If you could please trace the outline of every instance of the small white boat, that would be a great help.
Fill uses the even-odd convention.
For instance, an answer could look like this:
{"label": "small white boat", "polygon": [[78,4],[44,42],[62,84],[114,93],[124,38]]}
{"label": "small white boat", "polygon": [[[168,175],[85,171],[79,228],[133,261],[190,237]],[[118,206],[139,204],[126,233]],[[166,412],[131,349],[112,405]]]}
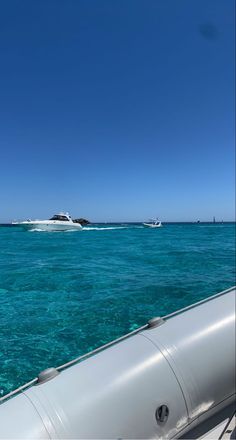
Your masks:
{"label": "small white boat", "polygon": [[157,219],[151,219],[151,221],[150,219],[151,223],[143,223],[143,224],[145,227],[156,228],[162,227],[162,225],[161,221],[160,221]]}
{"label": "small white boat", "polygon": [[12,222],[12,224],[20,226],[27,230],[37,229],[47,231],[58,231],[77,230],[81,230],[83,229],[80,223],[76,222],[73,221],[71,217],[68,213],[60,213],[53,216],[53,217],[48,220],[29,220],[18,222]]}

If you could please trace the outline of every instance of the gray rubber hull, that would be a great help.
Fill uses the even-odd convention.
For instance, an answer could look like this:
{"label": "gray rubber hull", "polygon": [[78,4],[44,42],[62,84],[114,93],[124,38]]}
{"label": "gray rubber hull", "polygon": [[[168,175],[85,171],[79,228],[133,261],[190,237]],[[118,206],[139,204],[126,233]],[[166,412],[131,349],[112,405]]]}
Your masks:
{"label": "gray rubber hull", "polygon": [[59,375],[43,384],[31,387],[23,393],[3,403],[0,409],[0,438],[22,438],[41,439],[45,438],[72,439],[128,439],[179,438],[198,427],[220,415],[232,411],[235,393],[235,288],[227,292],[204,302],[197,306],[166,319],[159,326],[145,330],[97,354],[78,364],[63,371]]}

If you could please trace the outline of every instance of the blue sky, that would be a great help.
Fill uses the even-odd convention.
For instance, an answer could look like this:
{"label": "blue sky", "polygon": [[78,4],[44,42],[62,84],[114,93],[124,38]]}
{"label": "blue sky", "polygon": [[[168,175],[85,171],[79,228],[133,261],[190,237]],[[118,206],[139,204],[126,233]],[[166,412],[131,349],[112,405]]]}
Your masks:
{"label": "blue sky", "polygon": [[0,3],[0,147],[0,191],[1,199],[0,222],[29,217],[45,218],[60,210],[67,210],[75,217],[81,216],[94,221],[140,221],[155,216],[167,221],[211,220],[214,215],[217,219],[232,220],[234,216],[234,0],[228,0],[62,0],[5,0]]}

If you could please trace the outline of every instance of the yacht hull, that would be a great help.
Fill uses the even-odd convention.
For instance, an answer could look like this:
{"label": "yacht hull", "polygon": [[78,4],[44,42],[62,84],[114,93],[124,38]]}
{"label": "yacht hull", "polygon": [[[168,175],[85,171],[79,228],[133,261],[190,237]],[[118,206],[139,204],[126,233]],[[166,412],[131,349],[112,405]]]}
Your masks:
{"label": "yacht hull", "polygon": [[162,227],[162,224],[161,223],[154,225],[156,224],[152,224],[144,223],[142,224],[146,227],[153,228],[157,228]]}
{"label": "yacht hull", "polygon": [[64,222],[58,223],[60,222],[53,222],[47,221],[49,222],[20,222],[16,224],[26,230],[34,230],[53,231],[60,231],[77,230],[81,230],[83,229],[81,225],[77,223],[73,224],[65,224]]}

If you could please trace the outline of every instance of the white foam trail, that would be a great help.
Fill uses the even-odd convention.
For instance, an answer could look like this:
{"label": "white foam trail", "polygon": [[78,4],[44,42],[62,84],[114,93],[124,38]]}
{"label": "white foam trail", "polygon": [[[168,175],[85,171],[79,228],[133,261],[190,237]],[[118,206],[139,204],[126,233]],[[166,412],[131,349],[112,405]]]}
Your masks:
{"label": "white foam trail", "polygon": [[[110,230],[129,229],[139,229],[139,228],[143,229],[145,227],[143,226],[133,226],[129,225],[131,226],[118,226],[96,227],[83,227],[82,230],[89,231],[99,231]],[[28,232],[43,232],[58,233],[64,232],[69,233],[74,232],[78,232],[78,230],[77,229],[65,230],[60,231],[58,230],[48,230],[37,228],[33,228],[35,229],[29,229]]]}
{"label": "white foam trail", "polygon": [[87,230],[85,231],[92,230],[99,230],[97,231],[104,230],[112,230],[123,229],[127,229],[127,227],[83,227],[83,230]]}
{"label": "white foam trail", "polygon": [[35,229],[29,229],[28,232],[37,232],[54,233],[58,233],[67,232],[65,233],[72,232],[78,232],[78,229],[68,230],[49,230],[37,228],[33,228]]}

